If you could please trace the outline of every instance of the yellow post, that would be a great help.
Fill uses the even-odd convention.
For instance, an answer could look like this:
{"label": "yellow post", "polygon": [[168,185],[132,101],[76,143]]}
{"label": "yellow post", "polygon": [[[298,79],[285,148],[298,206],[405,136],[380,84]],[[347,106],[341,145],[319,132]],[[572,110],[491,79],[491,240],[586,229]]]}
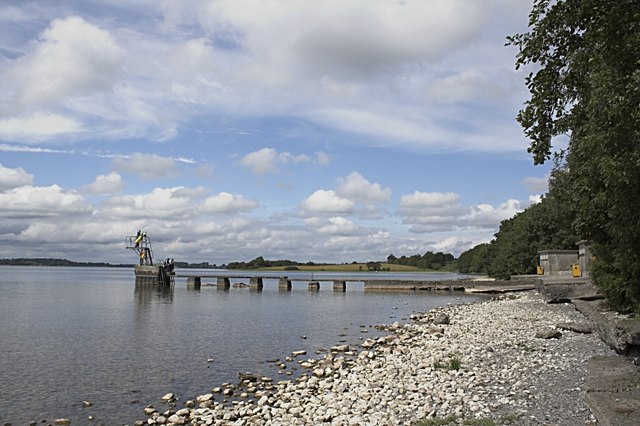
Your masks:
{"label": "yellow post", "polygon": [[578,265],[577,263],[572,265],[572,276],[575,277],[581,277],[581,272],[579,264]]}

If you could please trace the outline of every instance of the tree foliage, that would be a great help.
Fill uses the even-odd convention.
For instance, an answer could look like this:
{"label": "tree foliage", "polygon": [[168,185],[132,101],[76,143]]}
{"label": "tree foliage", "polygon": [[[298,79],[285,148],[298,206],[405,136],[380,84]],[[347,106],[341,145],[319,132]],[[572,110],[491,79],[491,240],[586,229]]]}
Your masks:
{"label": "tree foliage", "polygon": [[458,271],[465,273],[485,273],[495,278],[507,279],[512,275],[535,274],[538,261],[538,252],[543,250],[558,249],[574,249],[578,237],[572,232],[570,210],[566,210],[562,204],[550,193],[539,202],[519,213],[512,218],[502,221],[499,229],[491,243],[479,245],[461,254],[458,260]]}
{"label": "tree foliage", "polygon": [[455,262],[455,257],[449,253],[427,251],[424,255],[417,254],[410,256],[402,256],[398,258],[391,253],[387,258],[387,262],[391,264],[397,264],[401,265],[414,266],[421,269],[428,269],[437,270],[445,268],[446,266]]}
{"label": "tree foliage", "polygon": [[[633,0],[536,0],[530,15],[530,32],[509,37],[509,43],[519,48],[515,67],[533,66],[535,70],[525,80],[531,96],[517,118],[531,142],[529,150],[536,165],[551,159],[554,137],[567,134],[569,142],[566,152],[561,152],[555,168],[562,185],[556,196],[560,203],[573,209],[575,216],[571,226],[579,236],[594,241],[593,250],[596,257],[592,274],[593,280],[605,293],[610,301],[619,308],[640,310],[640,226],[638,219],[640,202],[640,1]],[[551,186],[552,192],[560,181],[556,180]]]}
{"label": "tree foliage", "polygon": [[471,273],[488,274],[488,268],[491,261],[491,254],[490,249],[491,245],[487,243],[477,245],[471,249],[461,253],[457,261],[457,268],[460,273]]}

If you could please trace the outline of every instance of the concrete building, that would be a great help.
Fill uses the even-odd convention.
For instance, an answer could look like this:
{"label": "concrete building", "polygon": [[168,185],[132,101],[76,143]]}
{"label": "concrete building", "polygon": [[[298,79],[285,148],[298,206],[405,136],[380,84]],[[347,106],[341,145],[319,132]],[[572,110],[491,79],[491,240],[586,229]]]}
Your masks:
{"label": "concrete building", "polygon": [[545,250],[539,252],[539,267],[543,275],[572,275],[575,277],[588,277],[591,268],[592,258],[590,247],[590,241],[582,240],[577,243],[579,250]]}
{"label": "concrete building", "polygon": [[572,265],[577,264],[578,262],[578,250],[546,250],[539,253],[540,262],[539,263],[542,269],[543,275],[572,275]]}

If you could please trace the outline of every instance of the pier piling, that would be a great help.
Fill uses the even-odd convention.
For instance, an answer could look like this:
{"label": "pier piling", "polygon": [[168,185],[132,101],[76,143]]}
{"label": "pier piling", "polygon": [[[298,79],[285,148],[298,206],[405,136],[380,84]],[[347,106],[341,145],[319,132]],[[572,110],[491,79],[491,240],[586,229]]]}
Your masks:
{"label": "pier piling", "polygon": [[187,279],[187,288],[189,289],[200,290],[201,286],[201,277],[197,276],[189,276]]}
{"label": "pier piling", "polygon": [[250,285],[250,290],[257,291],[262,291],[263,287],[263,278],[261,277],[251,277],[249,287]]}
{"label": "pier piling", "polygon": [[283,277],[279,279],[278,288],[280,291],[291,291],[292,286],[291,284],[291,280],[286,277]]}
{"label": "pier piling", "polygon": [[333,291],[336,292],[345,292],[346,290],[346,281],[342,280],[334,280],[333,283]]}
{"label": "pier piling", "polygon": [[230,282],[229,278],[225,277],[217,277],[217,288],[220,290],[228,290],[230,287]]}

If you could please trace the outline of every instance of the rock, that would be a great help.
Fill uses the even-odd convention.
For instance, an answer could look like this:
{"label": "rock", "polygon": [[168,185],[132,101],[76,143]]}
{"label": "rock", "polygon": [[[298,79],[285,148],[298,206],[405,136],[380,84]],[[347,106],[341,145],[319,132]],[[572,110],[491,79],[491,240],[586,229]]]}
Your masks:
{"label": "rock", "polygon": [[[421,322],[377,327],[390,334],[365,340],[357,352],[348,350],[348,345],[337,345],[319,359],[300,360],[286,369],[303,373],[295,379],[283,380],[271,384],[261,377],[256,381],[244,376],[247,388],[224,385],[217,391],[227,388],[223,404],[207,399],[199,407],[188,411],[166,412],[167,424],[172,424],[173,416],[184,413],[184,424],[203,425],[225,424],[243,426],[258,424],[295,425],[320,423],[341,425],[364,424],[416,424],[436,418],[478,419],[499,424],[507,417],[524,426],[543,424],[594,424],[583,397],[586,358],[610,350],[594,335],[569,336],[557,341],[536,340],[536,330],[548,332],[552,338],[558,335],[561,324],[586,322],[571,305],[548,305],[535,293],[518,293],[485,302],[450,306],[416,317]],[[155,412],[147,424],[155,424],[159,415]],[[232,393],[232,389],[247,396],[246,400]],[[434,317],[442,317],[443,324],[434,324]],[[456,318],[452,324],[444,317]],[[432,368],[437,361],[441,368]]]}
{"label": "rock", "polygon": [[293,356],[297,356],[306,355],[307,352],[304,350],[300,350],[296,351],[293,351],[292,354]]}
{"label": "rock", "polygon": [[331,352],[344,352],[349,351],[349,346],[347,345],[335,345],[337,346],[332,346],[330,349]]}
{"label": "rock", "polygon": [[584,334],[589,334],[595,332],[595,327],[591,324],[582,322],[584,323],[559,323],[555,326],[560,329],[574,332]]}
{"label": "rock", "polygon": [[213,394],[212,393],[208,393],[208,394],[201,395],[196,397],[196,401],[199,403],[209,401],[213,398]]}
{"label": "rock", "polygon": [[259,380],[259,375],[253,373],[247,372],[243,373],[239,372],[238,376],[241,381],[256,382]]}
{"label": "rock", "polygon": [[166,393],[161,399],[161,400],[166,401],[171,401],[176,399],[174,393]]}
{"label": "rock", "polygon": [[450,324],[450,319],[449,315],[445,314],[440,314],[436,316],[433,321],[433,324]]}
{"label": "rock", "polygon": [[536,332],[535,336],[537,337],[535,338],[546,339],[554,339],[552,338],[558,339],[562,336],[561,332],[559,330],[551,329],[543,329],[545,330],[540,330]]}
{"label": "rock", "polygon": [[177,414],[172,414],[167,420],[168,422],[179,425],[182,425],[186,423],[186,419],[184,417]]}
{"label": "rock", "polygon": [[91,407],[93,404],[92,402],[88,401],[84,400],[86,401],[82,401],[82,406],[85,408]]}
{"label": "rock", "polygon": [[54,424],[56,426],[67,426],[71,424],[71,420],[70,419],[62,418],[58,418],[60,419],[55,419]]}

